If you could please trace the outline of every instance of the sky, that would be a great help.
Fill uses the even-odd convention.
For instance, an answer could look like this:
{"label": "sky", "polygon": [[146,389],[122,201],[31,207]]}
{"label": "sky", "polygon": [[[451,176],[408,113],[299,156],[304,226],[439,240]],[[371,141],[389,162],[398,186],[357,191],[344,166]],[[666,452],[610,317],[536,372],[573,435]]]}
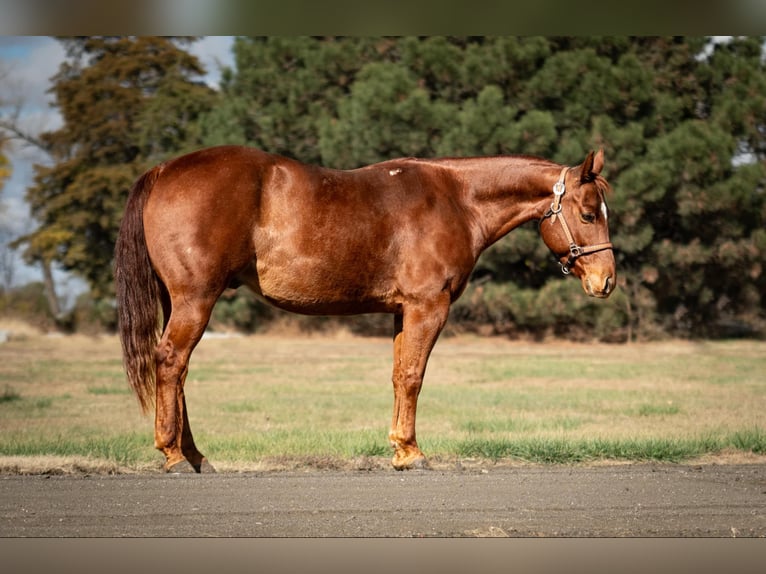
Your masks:
{"label": "sky", "polygon": [[[0,101],[23,101],[20,123],[27,132],[34,134],[57,129],[62,125],[62,120],[56,109],[50,105],[51,97],[47,92],[50,87],[50,80],[66,56],[59,42],[48,36],[0,36]],[[13,238],[33,230],[35,226],[24,198],[26,188],[33,183],[33,164],[43,161],[44,155],[30,146],[13,144],[7,154],[11,162],[13,172],[0,193],[0,230],[7,230],[7,234],[0,234],[0,242],[4,242],[9,234]],[[233,38],[229,36],[204,36],[188,49],[199,58],[207,73],[205,81],[213,87],[218,87],[221,67],[234,67],[232,48]],[[65,297],[65,304],[72,304],[75,296],[86,289],[83,281],[57,269],[54,275],[60,296]],[[26,266],[17,253],[14,263],[14,284],[19,285],[42,280],[42,274],[39,269]],[[5,116],[10,110],[0,108],[0,117]]]}

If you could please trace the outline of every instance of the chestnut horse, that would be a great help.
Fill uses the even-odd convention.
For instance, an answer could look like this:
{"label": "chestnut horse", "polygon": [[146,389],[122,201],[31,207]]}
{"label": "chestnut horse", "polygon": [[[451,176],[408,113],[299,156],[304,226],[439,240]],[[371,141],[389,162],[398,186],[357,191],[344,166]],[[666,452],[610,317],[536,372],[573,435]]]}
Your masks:
{"label": "chestnut horse", "polygon": [[[252,148],[224,146],[199,150],[154,167],[139,178],[130,192],[115,251],[115,275],[120,333],[127,377],[144,411],[156,402],[155,447],[165,454],[165,470],[172,472],[201,472],[214,470],[194,444],[183,391],[190,355],[202,336],[216,301],[226,288],[246,285],[262,299],[279,308],[303,314],[341,315],[384,312],[394,316],[393,355],[394,408],[389,437],[394,453],[392,464],[397,469],[428,466],[416,440],[415,423],[417,402],[428,357],[448,317],[450,306],[461,294],[482,251],[527,220],[539,220],[542,239],[558,258],[564,272],[578,276],[587,295],[606,298],[615,287],[615,264],[607,226],[606,181],[599,175],[604,165],[603,151],[589,153],[582,164],[571,168],[528,156],[392,160],[348,171],[312,166]],[[164,325],[159,329],[159,309],[163,311]]]}

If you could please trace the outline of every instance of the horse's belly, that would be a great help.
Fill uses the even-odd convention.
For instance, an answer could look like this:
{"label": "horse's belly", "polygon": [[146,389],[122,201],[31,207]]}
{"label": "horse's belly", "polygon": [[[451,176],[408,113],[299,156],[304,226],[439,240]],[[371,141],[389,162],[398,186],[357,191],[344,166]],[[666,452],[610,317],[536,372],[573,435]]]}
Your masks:
{"label": "horse's belly", "polygon": [[382,278],[380,274],[362,266],[335,265],[327,261],[312,261],[308,258],[295,258],[281,263],[258,260],[254,274],[241,278],[243,282],[269,303],[285,310],[306,314],[339,315],[379,312],[396,312],[397,306],[390,282]]}

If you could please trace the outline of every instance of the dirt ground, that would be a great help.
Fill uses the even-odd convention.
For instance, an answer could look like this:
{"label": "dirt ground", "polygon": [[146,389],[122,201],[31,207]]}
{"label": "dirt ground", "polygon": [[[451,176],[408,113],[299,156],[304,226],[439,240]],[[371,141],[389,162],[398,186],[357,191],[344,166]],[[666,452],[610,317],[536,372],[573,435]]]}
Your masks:
{"label": "dirt ground", "polygon": [[77,474],[27,476],[8,474],[0,476],[0,537],[480,537],[766,537],[766,464],[736,464],[666,465],[642,464],[592,467],[545,466],[458,468],[402,472],[391,470],[321,470],[173,475],[153,473],[106,475]]}

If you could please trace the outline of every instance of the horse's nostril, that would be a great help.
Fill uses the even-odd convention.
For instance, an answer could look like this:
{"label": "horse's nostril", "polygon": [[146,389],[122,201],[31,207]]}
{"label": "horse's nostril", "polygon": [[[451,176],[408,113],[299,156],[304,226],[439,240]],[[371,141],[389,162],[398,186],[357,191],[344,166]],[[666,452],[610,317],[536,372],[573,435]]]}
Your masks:
{"label": "horse's nostril", "polygon": [[605,294],[610,292],[612,287],[612,283],[611,276],[608,276],[605,281],[604,284],[604,290]]}

